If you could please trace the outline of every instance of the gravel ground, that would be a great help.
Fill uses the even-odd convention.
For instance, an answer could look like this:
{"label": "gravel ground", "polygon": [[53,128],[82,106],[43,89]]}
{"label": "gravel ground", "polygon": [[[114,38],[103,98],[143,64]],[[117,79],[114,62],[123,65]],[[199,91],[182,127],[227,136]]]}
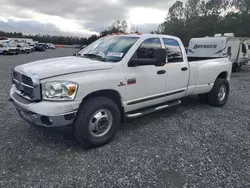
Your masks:
{"label": "gravel ground", "polygon": [[72,187],[155,187],[159,188],[164,187],[213,187],[250,187],[250,75],[250,67],[245,67],[241,72],[233,74],[231,84],[231,93],[227,104],[222,108],[216,108],[199,102],[195,97],[185,98],[180,106],[133,120],[124,124],[113,141],[109,144],[101,148],[90,150],[84,150],[75,142],[70,128],[51,129],[37,128],[29,125],[19,118],[12,104],[8,102],[10,85],[10,70],[17,65],[40,59],[69,55],[73,54],[74,49],[58,49],[45,52],[38,52],[27,55],[7,56],[0,56],[0,135],[0,187],[20,188],[25,187],[63,187],[67,188]]}

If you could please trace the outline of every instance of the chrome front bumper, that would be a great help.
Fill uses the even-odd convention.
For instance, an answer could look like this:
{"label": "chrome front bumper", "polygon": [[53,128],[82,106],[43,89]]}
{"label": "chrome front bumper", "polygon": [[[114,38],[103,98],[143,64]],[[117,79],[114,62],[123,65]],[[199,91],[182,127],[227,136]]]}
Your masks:
{"label": "chrome front bumper", "polygon": [[11,87],[10,95],[13,101],[13,103],[20,117],[30,124],[34,124],[39,126],[50,127],[58,127],[63,126],[72,125],[76,116],[81,101],[75,101],[53,102],[46,101],[36,102],[30,102],[27,100],[23,98],[16,93],[15,92],[15,87]]}

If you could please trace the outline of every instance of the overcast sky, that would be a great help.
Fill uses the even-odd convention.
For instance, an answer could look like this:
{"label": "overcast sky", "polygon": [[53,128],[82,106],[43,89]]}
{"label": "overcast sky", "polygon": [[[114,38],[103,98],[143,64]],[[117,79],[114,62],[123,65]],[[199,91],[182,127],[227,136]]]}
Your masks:
{"label": "overcast sky", "polygon": [[22,32],[28,34],[35,34],[68,35],[81,36],[86,37],[98,33],[106,28],[117,19],[122,20],[126,20],[129,24],[138,24],[140,32],[149,32],[156,29],[159,24],[163,22],[169,8],[176,0],[87,0],[38,0],[0,0],[0,30]]}

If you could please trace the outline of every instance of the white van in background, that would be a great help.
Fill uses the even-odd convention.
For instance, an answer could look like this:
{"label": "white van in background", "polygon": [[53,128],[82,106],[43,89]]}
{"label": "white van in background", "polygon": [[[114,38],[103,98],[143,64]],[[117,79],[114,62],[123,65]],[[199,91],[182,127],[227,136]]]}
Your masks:
{"label": "white van in background", "polygon": [[0,54],[8,55],[9,53],[9,46],[5,43],[0,42]]}
{"label": "white van in background", "polygon": [[10,41],[6,40],[3,40],[5,41],[0,41],[0,54],[8,55],[11,54],[18,54],[18,51],[16,47],[15,46],[11,46],[8,42]]}
{"label": "white van in background", "polygon": [[199,58],[218,58],[229,57],[229,58],[232,63],[233,71],[235,72],[240,70],[241,66],[247,64],[249,59],[247,52],[247,49],[242,38],[236,37],[235,38],[233,33],[225,33],[222,37],[222,34],[217,34],[213,37],[193,38],[190,40],[188,48],[188,57]]}

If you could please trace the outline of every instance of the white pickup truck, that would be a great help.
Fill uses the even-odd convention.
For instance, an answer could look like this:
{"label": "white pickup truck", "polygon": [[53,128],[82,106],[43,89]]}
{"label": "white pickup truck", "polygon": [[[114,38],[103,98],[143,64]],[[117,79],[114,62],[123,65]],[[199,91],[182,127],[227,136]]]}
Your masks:
{"label": "white pickup truck", "polygon": [[99,147],[109,142],[115,135],[121,123],[124,118],[133,118],[180,104],[183,97],[191,95],[198,95],[202,98],[207,99],[208,103],[217,107],[221,107],[226,103],[229,93],[229,82],[231,74],[232,63],[226,58],[198,61],[188,61],[183,44],[179,38],[173,36],[149,34],[139,35],[138,34],[107,36],[99,39],[82,50],[74,56],[43,60],[21,65],[13,69],[12,74],[13,85],[10,91],[10,95],[19,114],[23,119],[30,123],[42,126],[50,127],[71,125],[76,139],[86,148]]}

